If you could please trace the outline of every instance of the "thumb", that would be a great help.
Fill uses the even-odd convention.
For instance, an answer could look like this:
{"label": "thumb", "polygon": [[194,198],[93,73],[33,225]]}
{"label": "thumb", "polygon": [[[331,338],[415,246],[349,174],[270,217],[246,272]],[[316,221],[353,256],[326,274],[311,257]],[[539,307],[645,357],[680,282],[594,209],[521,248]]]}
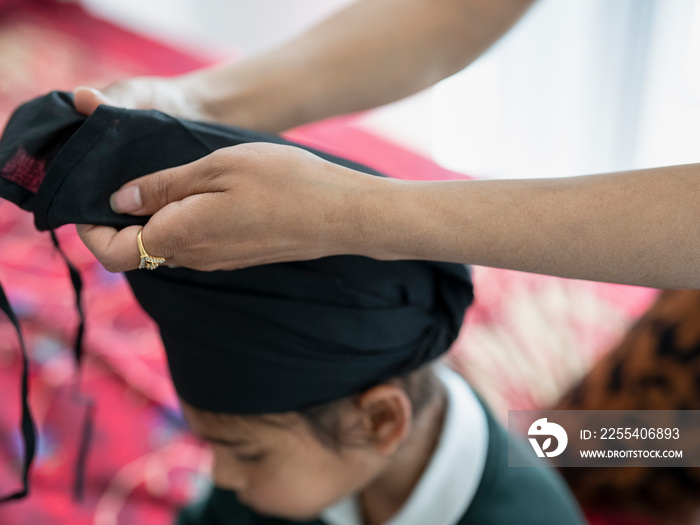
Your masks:
{"label": "thumb", "polygon": [[207,181],[208,177],[198,176],[203,168],[202,163],[207,161],[205,157],[191,163],[163,170],[137,178],[124,185],[110,196],[110,207],[117,213],[126,213],[134,215],[152,215],[170,203],[182,200],[189,196],[210,191],[218,191]]}
{"label": "thumb", "polygon": [[100,91],[89,87],[82,86],[74,89],[74,106],[78,112],[89,116],[100,104],[113,105],[113,106],[118,104]]}

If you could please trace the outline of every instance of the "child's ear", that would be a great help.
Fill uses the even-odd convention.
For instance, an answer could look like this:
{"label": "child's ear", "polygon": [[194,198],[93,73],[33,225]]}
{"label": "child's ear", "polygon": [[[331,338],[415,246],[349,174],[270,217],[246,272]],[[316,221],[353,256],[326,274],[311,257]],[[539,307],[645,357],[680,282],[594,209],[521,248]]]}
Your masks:
{"label": "child's ear", "polygon": [[412,421],[412,407],[409,397],[403,389],[395,385],[387,383],[369,389],[357,397],[357,406],[362,412],[362,428],[371,447],[381,454],[389,455],[394,453],[410,433]]}

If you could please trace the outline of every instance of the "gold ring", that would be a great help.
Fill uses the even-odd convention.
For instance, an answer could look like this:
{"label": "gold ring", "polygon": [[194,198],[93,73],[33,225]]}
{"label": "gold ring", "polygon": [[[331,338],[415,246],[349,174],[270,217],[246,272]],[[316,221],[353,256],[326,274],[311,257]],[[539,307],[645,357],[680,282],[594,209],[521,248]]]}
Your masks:
{"label": "gold ring", "polygon": [[147,269],[152,270],[157,268],[160,264],[165,262],[165,259],[161,257],[157,257],[149,255],[146,251],[143,244],[142,236],[143,226],[139,231],[137,235],[137,243],[139,248],[140,254],[140,262],[139,269]]}

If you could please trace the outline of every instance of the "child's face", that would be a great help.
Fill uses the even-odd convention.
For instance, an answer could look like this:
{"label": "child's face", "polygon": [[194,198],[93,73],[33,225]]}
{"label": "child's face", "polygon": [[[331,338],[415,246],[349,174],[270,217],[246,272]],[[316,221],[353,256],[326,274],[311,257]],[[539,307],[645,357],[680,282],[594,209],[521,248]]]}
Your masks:
{"label": "child's face", "polygon": [[344,447],[338,451],[328,448],[316,438],[306,420],[294,412],[264,417],[281,422],[279,427],[250,417],[230,415],[215,417],[182,403],[184,414],[193,432],[210,443],[214,453],[213,479],[217,486],[235,491],[241,502],[258,513],[299,520],[310,519],[319,515],[323,509],[368,485],[386,466],[389,460],[386,452],[371,446],[361,447]]}

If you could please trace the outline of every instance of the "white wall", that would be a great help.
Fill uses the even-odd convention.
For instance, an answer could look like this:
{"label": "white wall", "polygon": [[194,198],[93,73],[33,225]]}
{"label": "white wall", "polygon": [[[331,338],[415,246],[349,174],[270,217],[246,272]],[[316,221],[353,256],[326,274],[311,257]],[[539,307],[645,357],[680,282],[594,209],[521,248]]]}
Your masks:
{"label": "white wall", "polygon": [[653,0],[540,0],[522,22],[488,53],[463,72],[443,82],[435,88],[432,152],[441,163],[456,170],[485,177],[542,177],[611,171],[625,168],[633,162],[631,145],[636,139],[636,121],[639,91],[643,73],[639,60],[645,43],[636,41],[639,32],[644,38]]}
{"label": "white wall", "polygon": [[700,2],[696,0],[665,0],[659,7],[654,23],[648,65],[643,82],[644,90],[641,105],[640,127],[634,162],[635,166],[644,167],[700,162]]}
{"label": "white wall", "polygon": [[140,32],[158,37],[177,44],[195,43],[214,45],[235,46],[250,54],[258,52],[287,39],[343,6],[349,4],[353,0],[81,0],[82,4],[92,11]]}

